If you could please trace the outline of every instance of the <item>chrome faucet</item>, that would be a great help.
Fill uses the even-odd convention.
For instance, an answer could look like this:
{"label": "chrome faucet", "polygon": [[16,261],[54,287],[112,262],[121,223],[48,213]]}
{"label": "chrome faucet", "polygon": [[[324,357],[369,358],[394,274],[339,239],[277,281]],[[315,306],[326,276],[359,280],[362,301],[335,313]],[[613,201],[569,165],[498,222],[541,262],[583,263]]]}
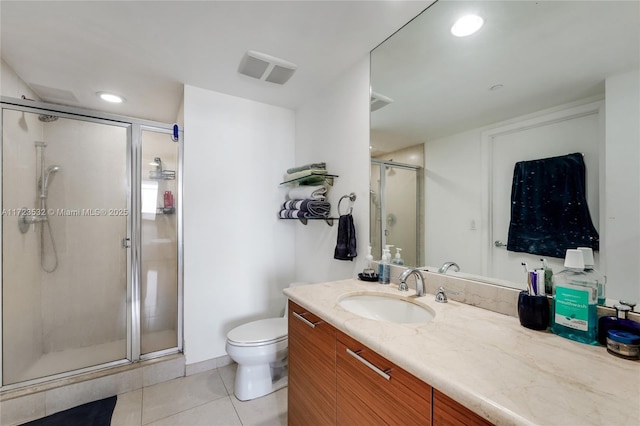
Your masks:
{"label": "chrome faucet", "polygon": [[445,262],[440,268],[437,272],[445,275],[449,268],[454,268],[455,273],[456,272],[460,271],[460,269],[456,262]]}
{"label": "chrome faucet", "polygon": [[425,289],[423,277],[419,269],[413,268],[409,268],[402,273],[400,277],[400,283],[398,289],[401,291],[408,291],[408,285],[406,284],[406,280],[410,275],[414,274],[416,277],[416,296],[423,296],[425,293]]}

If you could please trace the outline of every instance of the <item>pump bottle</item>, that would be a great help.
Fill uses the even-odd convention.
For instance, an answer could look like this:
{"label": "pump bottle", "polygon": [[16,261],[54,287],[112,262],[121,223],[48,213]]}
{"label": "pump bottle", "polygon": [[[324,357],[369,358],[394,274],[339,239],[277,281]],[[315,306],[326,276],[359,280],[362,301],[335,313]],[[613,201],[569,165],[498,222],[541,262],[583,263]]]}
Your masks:
{"label": "pump bottle", "polygon": [[393,259],[392,263],[396,265],[404,265],[404,261],[402,258],[400,253],[402,250],[401,248],[397,247],[396,250],[395,258]]}

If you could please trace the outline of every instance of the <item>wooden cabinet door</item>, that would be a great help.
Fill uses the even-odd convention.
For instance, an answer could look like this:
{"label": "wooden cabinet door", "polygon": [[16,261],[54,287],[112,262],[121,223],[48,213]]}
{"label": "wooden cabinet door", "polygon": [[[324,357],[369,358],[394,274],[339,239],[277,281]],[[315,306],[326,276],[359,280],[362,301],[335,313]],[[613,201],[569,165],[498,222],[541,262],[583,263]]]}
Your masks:
{"label": "wooden cabinet door", "polygon": [[421,425],[431,425],[431,402],[432,388],[423,382],[350,337],[338,331],[336,348],[337,354],[337,424],[342,425],[362,424]]}
{"label": "wooden cabinet door", "polygon": [[437,390],[433,390],[433,425],[462,426],[489,426],[493,424],[491,423]]}
{"label": "wooden cabinet door", "polygon": [[289,366],[288,393],[288,426],[305,425],[336,425],[336,390],[335,359],[336,329],[318,317],[293,302],[289,300],[288,337],[289,350],[288,361]]}

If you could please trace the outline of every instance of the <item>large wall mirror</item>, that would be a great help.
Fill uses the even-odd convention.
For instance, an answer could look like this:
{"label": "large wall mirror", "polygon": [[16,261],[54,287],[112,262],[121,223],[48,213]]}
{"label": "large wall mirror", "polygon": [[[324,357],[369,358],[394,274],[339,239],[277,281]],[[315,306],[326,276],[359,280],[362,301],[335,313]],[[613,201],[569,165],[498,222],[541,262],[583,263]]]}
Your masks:
{"label": "large wall mirror", "polygon": [[[506,249],[511,215],[513,177],[515,164],[581,153],[586,171],[584,194],[592,222],[599,235],[599,247],[595,253],[596,267],[606,275],[608,303],[622,299],[640,301],[640,1],[438,1],[371,52],[372,111],[371,116],[371,239],[377,259],[380,245],[387,243],[403,247],[403,254],[415,246],[415,253],[406,257],[405,264],[436,270],[447,261],[457,262],[461,271],[451,273],[517,288],[527,288],[522,262],[537,268],[543,256],[556,273],[563,269],[563,258]],[[417,206],[410,203],[404,208],[393,198],[397,189],[381,190],[381,181],[415,169],[418,183],[408,177],[401,186]],[[458,38],[450,32],[455,19],[470,13],[483,17],[484,25],[474,34]],[[417,231],[411,238],[388,241],[402,218],[393,208],[413,214],[408,220]],[[539,191],[548,188],[543,180]]]}

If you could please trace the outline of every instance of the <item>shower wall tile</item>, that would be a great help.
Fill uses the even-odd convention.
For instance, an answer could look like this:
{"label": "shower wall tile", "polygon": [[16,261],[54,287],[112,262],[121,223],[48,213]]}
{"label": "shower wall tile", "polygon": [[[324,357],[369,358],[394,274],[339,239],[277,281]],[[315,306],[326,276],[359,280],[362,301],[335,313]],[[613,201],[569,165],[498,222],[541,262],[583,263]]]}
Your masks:
{"label": "shower wall tile", "polygon": [[45,392],[45,407],[46,415],[48,415],[71,408],[75,406],[120,394],[136,390],[142,388],[143,379],[142,369],[137,369],[123,372],[89,381],[82,382],[59,388],[50,390]]}
{"label": "shower wall tile", "polygon": [[8,400],[0,402],[0,423],[4,426],[9,426],[21,424],[45,416],[45,394],[41,392],[27,396]]}

